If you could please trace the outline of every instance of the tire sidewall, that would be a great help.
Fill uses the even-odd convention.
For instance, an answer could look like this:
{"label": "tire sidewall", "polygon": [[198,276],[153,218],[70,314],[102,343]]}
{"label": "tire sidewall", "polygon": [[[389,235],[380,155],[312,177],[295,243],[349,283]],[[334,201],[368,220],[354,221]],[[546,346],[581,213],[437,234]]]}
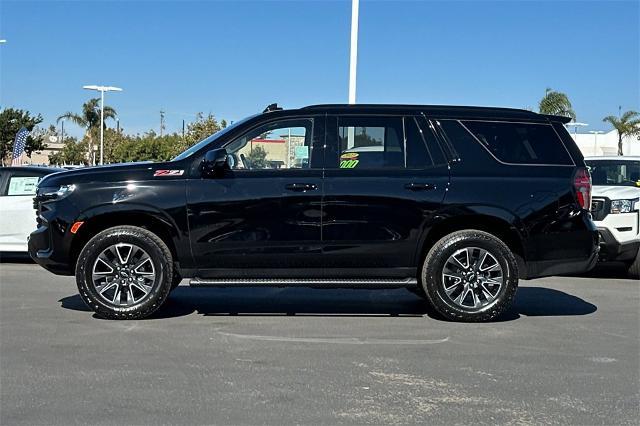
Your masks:
{"label": "tire sidewall", "polygon": [[[495,237],[484,232],[476,231],[463,231],[446,236],[435,245],[425,259],[422,271],[422,283],[429,300],[439,313],[450,319],[468,321],[484,321],[493,319],[511,305],[517,289],[518,281],[517,263],[513,255],[507,246]],[[467,247],[477,247],[487,250],[499,263],[503,272],[503,284],[499,291],[498,296],[490,304],[479,309],[466,309],[459,306],[449,299],[445,293],[442,272],[448,258],[457,251]]]}
{"label": "tire sidewall", "polygon": [[[76,267],[76,279],[80,295],[88,306],[94,310],[98,315],[109,318],[132,319],[148,315],[157,309],[165,300],[171,285],[172,270],[171,263],[166,261],[162,248],[148,235],[143,232],[138,232],[133,229],[114,229],[104,231],[93,238],[88,242],[81,252]],[[110,246],[120,243],[127,243],[136,245],[147,252],[156,271],[156,277],[150,294],[141,301],[132,306],[120,307],[109,304],[98,294],[92,282],[92,271],[94,262],[101,252]]]}

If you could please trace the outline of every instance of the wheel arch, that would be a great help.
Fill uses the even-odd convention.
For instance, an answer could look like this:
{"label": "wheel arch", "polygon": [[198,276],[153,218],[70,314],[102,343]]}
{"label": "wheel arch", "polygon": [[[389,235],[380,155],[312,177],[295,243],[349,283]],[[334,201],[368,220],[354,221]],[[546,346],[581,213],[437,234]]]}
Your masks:
{"label": "wheel arch", "polygon": [[441,219],[436,222],[424,233],[416,255],[416,264],[421,265],[429,249],[439,240],[443,237],[453,232],[468,229],[474,229],[486,232],[495,236],[504,242],[512,252],[516,258],[520,272],[521,278],[525,278],[523,274],[526,270],[526,257],[523,242],[522,232],[516,225],[517,221],[512,217],[502,215],[500,216],[477,211],[445,217],[441,216]]}
{"label": "wheel arch", "polygon": [[179,238],[177,230],[171,222],[160,214],[155,212],[139,210],[127,211],[123,210],[114,212],[96,212],[93,214],[84,214],[80,220],[84,222],[74,237],[71,243],[70,254],[70,264],[75,265],[81,250],[91,238],[100,232],[112,227],[125,225],[130,226],[137,226],[149,230],[158,236],[167,246],[170,250],[175,263],[179,261],[176,242]]}

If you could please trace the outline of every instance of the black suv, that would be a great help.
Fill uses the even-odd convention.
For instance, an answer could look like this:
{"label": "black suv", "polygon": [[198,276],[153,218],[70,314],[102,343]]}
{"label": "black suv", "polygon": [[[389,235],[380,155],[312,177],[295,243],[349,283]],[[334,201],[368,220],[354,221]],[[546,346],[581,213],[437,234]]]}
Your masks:
{"label": "black suv", "polygon": [[375,288],[406,287],[426,298],[441,315],[452,320],[490,321],[508,308],[515,297],[518,279],[585,271],[593,266],[598,256],[598,234],[590,216],[591,181],[580,152],[563,126],[564,118],[511,109],[472,107],[381,105],[320,105],[291,110],[273,108],[238,122],[204,140],[169,162],[126,164],[76,170],[52,175],[41,181],[35,198],[39,227],[30,236],[29,251],[34,260],[55,274],[75,275],[81,297],[101,317],[116,319],[144,318],[158,309],[182,278],[191,278],[191,286],[290,286]]}

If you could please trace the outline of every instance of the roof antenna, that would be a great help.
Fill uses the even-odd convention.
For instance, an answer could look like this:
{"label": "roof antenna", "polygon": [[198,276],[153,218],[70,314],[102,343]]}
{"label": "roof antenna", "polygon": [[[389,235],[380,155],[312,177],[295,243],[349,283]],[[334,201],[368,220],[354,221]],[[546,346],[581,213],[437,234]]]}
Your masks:
{"label": "roof antenna", "polygon": [[279,107],[277,103],[273,103],[269,105],[263,110],[263,113],[266,113],[274,111],[282,110],[284,108]]}

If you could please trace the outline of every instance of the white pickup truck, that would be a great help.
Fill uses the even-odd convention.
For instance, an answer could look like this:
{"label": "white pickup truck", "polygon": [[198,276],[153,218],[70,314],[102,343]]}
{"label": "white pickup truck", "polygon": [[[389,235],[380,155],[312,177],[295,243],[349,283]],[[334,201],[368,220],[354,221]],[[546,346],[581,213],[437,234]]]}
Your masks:
{"label": "white pickup truck", "polygon": [[590,171],[593,185],[592,202],[592,214],[601,236],[600,261],[620,261],[627,264],[630,277],[638,279],[640,275],[640,157],[621,157],[589,157],[585,159]]}

